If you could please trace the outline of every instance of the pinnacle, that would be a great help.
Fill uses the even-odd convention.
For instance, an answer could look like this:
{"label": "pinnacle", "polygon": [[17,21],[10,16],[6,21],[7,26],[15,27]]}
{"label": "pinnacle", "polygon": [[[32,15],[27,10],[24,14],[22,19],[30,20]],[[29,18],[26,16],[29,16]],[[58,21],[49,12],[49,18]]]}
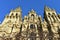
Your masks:
{"label": "pinnacle", "polygon": [[15,9],[11,11],[18,12],[22,11],[20,7],[18,7]]}

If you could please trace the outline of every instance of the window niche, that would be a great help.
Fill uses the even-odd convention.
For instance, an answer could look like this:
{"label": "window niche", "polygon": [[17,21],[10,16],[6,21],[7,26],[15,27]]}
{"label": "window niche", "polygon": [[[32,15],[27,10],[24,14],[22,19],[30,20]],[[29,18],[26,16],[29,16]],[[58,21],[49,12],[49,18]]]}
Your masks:
{"label": "window niche", "polygon": [[8,14],[6,17],[9,18]]}
{"label": "window niche", "polygon": [[10,16],[10,20],[12,17],[13,16]]}
{"label": "window niche", "polygon": [[34,14],[31,14],[32,19],[34,19]]}
{"label": "window niche", "polygon": [[36,28],[35,27],[35,25],[31,24],[30,27],[32,29]]}
{"label": "window niche", "polygon": [[54,15],[55,15],[55,13],[51,13]]}
{"label": "window niche", "polygon": [[34,16],[34,14],[30,15],[33,16]]}
{"label": "window niche", "polygon": [[16,18],[18,18],[18,14],[16,12]]}
{"label": "window niche", "polygon": [[48,15],[51,15],[49,12]]}
{"label": "window niche", "polygon": [[13,13],[10,15],[13,16]]}

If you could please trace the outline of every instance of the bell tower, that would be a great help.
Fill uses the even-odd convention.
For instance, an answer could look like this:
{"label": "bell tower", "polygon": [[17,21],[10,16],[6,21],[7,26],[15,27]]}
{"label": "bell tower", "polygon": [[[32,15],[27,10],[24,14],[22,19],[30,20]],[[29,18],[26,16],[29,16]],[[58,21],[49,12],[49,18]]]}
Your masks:
{"label": "bell tower", "polygon": [[2,24],[7,23],[9,21],[13,22],[11,23],[17,23],[15,22],[20,23],[22,23],[22,11],[20,7],[19,7],[15,9],[12,9],[10,12],[10,14],[5,16],[5,19]]}
{"label": "bell tower", "polygon": [[13,10],[12,9],[9,15],[9,16],[13,17],[12,16],[16,18],[17,20],[19,17],[19,21],[22,21],[22,13],[21,15],[22,11],[20,7],[17,8]]}
{"label": "bell tower", "polygon": [[10,19],[14,21],[21,22],[22,22],[22,11],[20,7],[17,8],[13,10],[12,9],[9,15]]}

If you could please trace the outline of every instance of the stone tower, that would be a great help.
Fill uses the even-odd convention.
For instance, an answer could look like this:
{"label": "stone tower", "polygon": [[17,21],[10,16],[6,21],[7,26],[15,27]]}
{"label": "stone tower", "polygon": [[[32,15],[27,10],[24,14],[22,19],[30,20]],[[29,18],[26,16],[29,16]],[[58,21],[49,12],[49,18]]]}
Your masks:
{"label": "stone tower", "polygon": [[[54,37],[58,38],[59,37],[58,34],[58,29],[60,25],[59,26],[60,23],[58,22],[60,22],[58,17],[54,9],[52,9],[46,6],[44,9],[45,9],[44,12],[44,17],[47,23],[48,23],[47,27],[48,31],[48,35],[53,37],[54,34]],[[54,38],[49,39],[52,40],[54,40],[52,39]],[[59,40],[57,39],[53,39],[56,40]]]}
{"label": "stone tower", "polygon": [[21,11],[20,7],[19,7],[13,10],[11,10],[10,14],[5,16],[5,20],[2,22],[1,26],[0,30],[1,28],[0,32],[1,30],[0,36],[3,37],[7,37],[5,38],[10,37],[15,37],[15,35],[18,35],[16,34],[20,32],[20,28],[22,23],[22,18],[21,14],[22,16]]}

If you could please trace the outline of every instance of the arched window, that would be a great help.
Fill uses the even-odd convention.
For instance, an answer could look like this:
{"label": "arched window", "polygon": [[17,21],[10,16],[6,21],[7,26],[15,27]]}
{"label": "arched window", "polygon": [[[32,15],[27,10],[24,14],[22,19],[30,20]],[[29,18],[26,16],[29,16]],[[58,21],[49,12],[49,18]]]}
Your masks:
{"label": "arched window", "polygon": [[35,27],[35,25],[31,24],[30,27],[32,29],[36,28]]}
{"label": "arched window", "polygon": [[9,18],[8,14],[6,17]]}
{"label": "arched window", "polygon": [[33,16],[34,16],[34,14],[30,15]]}
{"label": "arched window", "polygon": [[16,12],[16,17],[17,19],[18,15]]}
{"label": "arched window", "polygon": [[49,12],[48,15],[51,15]]}
{"label": "arched window", "polygon": [[12,17],[15,18],[15,16]]}
{"label": "arched window", "polygon": [[51,13],[54,15],[55,15],[55,13]]}
{"label": "arched window", "polygon": [[11,19],[11,16],[10,17]]}
{"label": "arched window", "polygon": [[34,18],[34,14],[31,15],[31,16],[34,21],[35,16]]}
{"label": "arched window", "polygon": [[13,15],[13,14],[14,13],[10,14]]}
{"label": "arched window", "polygon": [[51,13],[55,16],[56,17],[55,13]]}
{"label": "arched window", "polygon": [[16,17],[18,15],[16,12]]}
{"label": "arched window", "polygon": [[37,18],[40,20],[40,17]]}

